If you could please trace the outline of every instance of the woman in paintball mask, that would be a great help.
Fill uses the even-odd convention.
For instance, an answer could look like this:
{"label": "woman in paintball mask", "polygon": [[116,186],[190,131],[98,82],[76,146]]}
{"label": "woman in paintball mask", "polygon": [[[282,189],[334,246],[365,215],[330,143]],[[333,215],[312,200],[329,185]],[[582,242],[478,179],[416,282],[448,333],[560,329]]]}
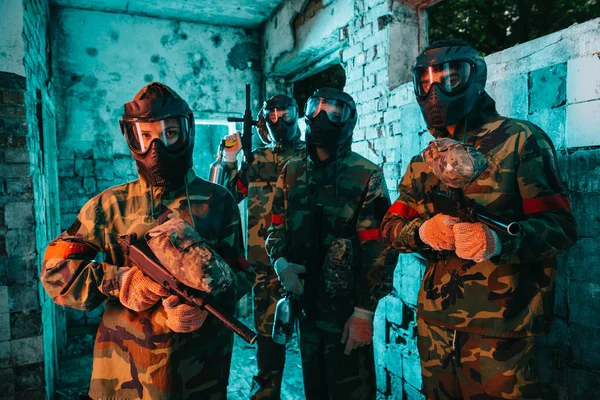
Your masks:
{"label": "woman in paintball mask", "polygon": [[[194,234],[183,238],[178,231],[166,232],[172,242],[171,249],[188,250],[193,246],[202,246],[205,262],[192,278],[199,283],[212,282],[207,288],[217,306],[233,314],[235,302],[248,291],[254,279],[253,271],[245,260],[239,210],[231,194],[222,187],[198,178],[191,167],[194,141],[194,117],[186,102],[170,88],[155,81],[144,87],[131,102],[125,104],[121,127],[138,169],[139,179],[106,190],[87,202],[71,227],[50,243],[45,254],[41,276],[42,285],[56,304],[89,311],[106,302],[106,307],[96,338],[89,396],[94,399],[120,398],[125,399],[167,399],[198,398],[225,399],[233,340],[232,333],[206,311],[183,303],[160,284],[145,276],[139,267],[130,263],[117,240],[121,235],[136,234],[140,239],[176,223]],[[159,255],[178,259],[182,254],[166,250]],[[185,278],[190,269],[181,267],[181,273]]]}

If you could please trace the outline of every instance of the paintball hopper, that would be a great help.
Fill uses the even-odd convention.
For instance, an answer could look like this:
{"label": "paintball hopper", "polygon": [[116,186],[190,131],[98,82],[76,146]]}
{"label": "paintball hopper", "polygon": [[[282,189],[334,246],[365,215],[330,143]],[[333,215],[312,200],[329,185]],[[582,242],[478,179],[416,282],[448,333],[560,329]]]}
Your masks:
{"label": "paintball hopper", "polygon": [[173,218],[148,231],[145,236],[148,245],[156,257],[170,273],[182,283],[192,288],[201,290],[205,292],[215,294],[230,287],[234,277],[231,269],[225,261],[209,247],[192,226],[181,218]]}
{"label": "paintball hopper", "polygon": [[430,142],[428,146],[423,153],[425,161],[432,170],[435,175],[446,185],[453,188],[463,188],[472,183],[488,166],[488,161],[486,157],[472,146],[449,138],[440,138]]}

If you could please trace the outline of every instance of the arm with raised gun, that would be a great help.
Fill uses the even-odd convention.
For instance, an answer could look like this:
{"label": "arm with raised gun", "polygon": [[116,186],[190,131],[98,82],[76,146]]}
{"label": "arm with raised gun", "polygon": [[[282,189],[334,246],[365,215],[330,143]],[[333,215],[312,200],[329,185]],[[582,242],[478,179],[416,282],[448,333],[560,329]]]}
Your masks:
{"label": "arm with raised gun", "polygon": [[258,125],[258,121],[253,120],[252,115],[250,104],[251,104],[250,91],[250,84],[246,84],[246,107],[243,118],[229,117],[227,119],[228,122],[243,122],[242,138],[241,136],[242,148],[244,153],[245,161],[249,164],[253,163],[254,157],[252,150],[252,127]]}
{"label": "arm with raised gun", "polygon": [[238,320],[220,309],[211,303],[211,297],[207,292],[192,288],[183,284],[165,268],[155,256],[144,240],[137,240],[137,235],[133,232],[132,234],[124,235],[117,239],[122,248],[125,255],[131,263],[135,265],[148,277],[161,285],[168,290],[170,294],[178,296],[184,303],[201,308],[213,315],[227,327],[237,334],[250,344],[254,343],[257,337],[256,333],[252,331]]}

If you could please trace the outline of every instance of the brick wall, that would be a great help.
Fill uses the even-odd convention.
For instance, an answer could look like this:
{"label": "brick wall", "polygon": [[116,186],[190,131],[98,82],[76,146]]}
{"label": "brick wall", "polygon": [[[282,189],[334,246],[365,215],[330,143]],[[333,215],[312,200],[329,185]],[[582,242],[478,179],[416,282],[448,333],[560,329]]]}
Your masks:
{"label": "brick wall", "polygon": [[54,307],[47,296],[42,295],[38,274],[42,253],[50,235],[57,230],[57,216],[49,217],[50,212],[58,213],[58,209],[49,206],[56,203],[56,175],[52,160],[56,156],[53,145],[52,104],[47,86],[48,78],[48,55],[47,34],[48,4],[44,1],[23,1],[16,6],[21,7],[19,14],[21,20],[14,24],[22,29],[21,38],[25,56],[20,60],[25,76],[0,71],[0,172],[0,297],[0,391],[5,398],[44,398],[52,394],[55,375],[56,339]]}
{"label": "brick wall", "polygon": [[[353,149],[382,167],[392,202],[397,196],[397,185],[411,158],[427,145],[431,138],[415,101],[411,84],[406,84],[408,78],[405,69],[397,66],[411,64],[417,51],[417,33],[419,29],[419,20],[416,9],[396,3],[391,7],[387,0],[355,1],[355,18],[344,31],[348,38],[348,46],[341,51],[341,61],[347,73],[346,89],[356,100],[359,119],[354,135]],[[424,266],[418,259],[410,255],[401,255],[394,276],[394,289],[392,294],[381,301],[376,313],[374,338],[377,374],[377,387],[380,397],[417,399],[421,398],[421,374],[416,342],[416,324],[415,313],[417,294]]]}

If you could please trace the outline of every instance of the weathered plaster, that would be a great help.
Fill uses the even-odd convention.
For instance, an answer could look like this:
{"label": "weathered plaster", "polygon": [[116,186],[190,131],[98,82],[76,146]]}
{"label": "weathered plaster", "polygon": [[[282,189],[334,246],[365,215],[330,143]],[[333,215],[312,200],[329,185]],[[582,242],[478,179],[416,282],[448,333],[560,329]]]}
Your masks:
{"label": "weathered plaster", "polygon": [[[140,88],[152,81],[160,81],[172,87],[189,103],[197,118],[224,120],[227,116],[240,116],[245,107],[244,83],[249,82],[256,88],[259,81],[258,34],[235,28],[220,28],[215,26],[62,8],[53,17],[54,84],[61,107],[58,117],[59,147],[64,144],[81,151],[94,148],[98,152],[96,141],[110,142],[115,154],[129,154],[118,125],[124,103],[130,101]],[[259,90],[253,90],[252,107],[259,109]]]}
{"label": "weathered plaster", "polygon": [[25,75],[23,60],[24,54],[24,43],[22,35],[23,31],[23,0],[3,0],[0,4],[0,14],[2,17],[0,24],[0,50],[0,71],[14,73],[23,76]]}

